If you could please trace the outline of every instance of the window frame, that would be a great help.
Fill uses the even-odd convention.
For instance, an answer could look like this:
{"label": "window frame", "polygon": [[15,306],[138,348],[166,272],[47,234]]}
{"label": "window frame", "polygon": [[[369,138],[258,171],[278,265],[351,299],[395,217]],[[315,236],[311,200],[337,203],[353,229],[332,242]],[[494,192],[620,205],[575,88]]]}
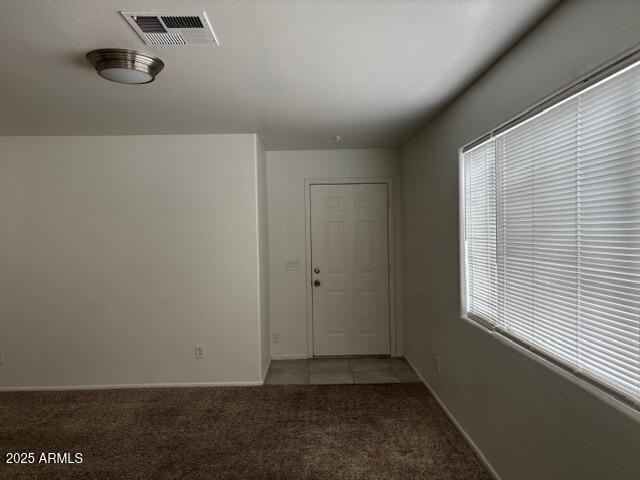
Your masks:
{"label": "window frame", "polygon": [[502,123],[495,128],[460,147],[458,151],[459,211],[460,318],[490,333],[503,343],[523,353],[535,361],[549,367],[569,380],[593,393],[601,399],[631,415],[637,419],[640,412],[640,399],[634,399],[586,373],[577,370],[564,361],[532,345],[498,326],[494,322],[479,315],[468,311],[466,303],[467,295],[466,209],[465,202],[465,168],[464,153],[480,145],[498,135],[522,124],[549,109],[623,70],[640,62],[640,48],[637,47],[596,68],[584,76],[537,102],[521,113]]}

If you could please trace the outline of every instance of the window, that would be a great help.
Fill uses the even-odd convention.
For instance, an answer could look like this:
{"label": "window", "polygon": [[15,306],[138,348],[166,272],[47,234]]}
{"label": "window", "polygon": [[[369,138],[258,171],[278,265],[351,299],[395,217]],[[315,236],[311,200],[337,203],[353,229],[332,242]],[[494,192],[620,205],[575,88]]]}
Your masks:
{"label": "window", "polygon": [[462,153],[464,262],[463,301],[466,314],[538,353],[634,404],[640,405],[640,66],[635,63],[533,114],[503,130],[494,132],[485,140]]}

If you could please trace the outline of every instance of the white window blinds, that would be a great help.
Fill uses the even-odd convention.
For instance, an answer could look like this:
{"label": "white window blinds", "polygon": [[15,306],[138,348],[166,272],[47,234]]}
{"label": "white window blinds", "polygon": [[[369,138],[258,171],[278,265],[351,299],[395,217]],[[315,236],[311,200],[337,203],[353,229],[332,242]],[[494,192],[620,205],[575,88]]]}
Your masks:
{"label": "white window blinds", "polygon": [[463,153],[464,213],[465,307],[468,313],[494,325],[497,329],[570,367],[575,372],[603,384],[636,404],[640,404],[640,67],[633,66],[561,102],[532,118]]}

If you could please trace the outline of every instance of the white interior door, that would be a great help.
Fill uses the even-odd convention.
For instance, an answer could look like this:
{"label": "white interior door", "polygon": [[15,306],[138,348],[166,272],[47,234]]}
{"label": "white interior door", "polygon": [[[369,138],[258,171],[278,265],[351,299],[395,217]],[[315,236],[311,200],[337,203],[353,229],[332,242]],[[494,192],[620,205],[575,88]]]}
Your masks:
{"label": "white interior door", "polygon": [[389,268],[387,222],[388,201],[386,184],[341,184],[337,185],[311,185],[311,238],[314,356],[390,354],[389,329]]}

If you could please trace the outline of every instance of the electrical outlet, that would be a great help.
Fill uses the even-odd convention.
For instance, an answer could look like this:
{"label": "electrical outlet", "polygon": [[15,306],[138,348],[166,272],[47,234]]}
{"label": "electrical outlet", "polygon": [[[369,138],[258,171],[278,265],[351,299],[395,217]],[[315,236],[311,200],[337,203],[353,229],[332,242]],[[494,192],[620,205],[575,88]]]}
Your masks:
{"label": "electrical outlet", "polygon": [[195,358],[198,359],[204,359],[206,355],[205,348],[205,346],[203,345],[195,345]]}
{"label": "electrical outlet", "polygon": [[440,374],[441,372],[441,364],[440,357],[436,355],[435,360],[437,373]]}
{"label": "electrical outlet", "polygon": [[273,333],[272,336],[272,343],[275,344],[279,344],[279,333]]}

